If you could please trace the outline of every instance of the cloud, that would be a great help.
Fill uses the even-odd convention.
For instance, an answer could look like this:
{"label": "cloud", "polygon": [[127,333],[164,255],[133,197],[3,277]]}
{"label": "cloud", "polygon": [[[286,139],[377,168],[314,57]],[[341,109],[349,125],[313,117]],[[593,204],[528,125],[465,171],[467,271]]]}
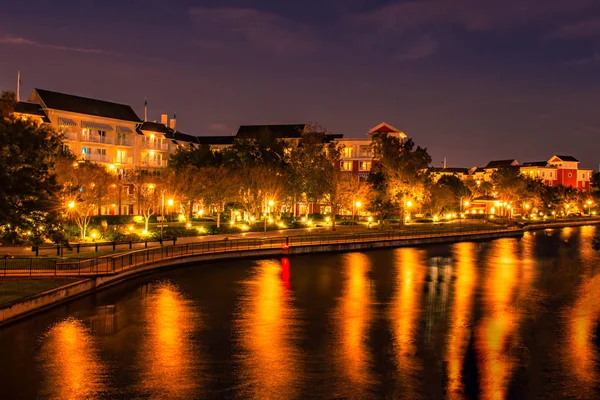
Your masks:
{"label": "cloud", "polygon": [[31,39],[6,35],[4,36],[0,36],[0,45],[4,45],[25,46],[41,48],[62,51],[85,53],[97,54],[114,55],[115,53],[99,49],[75,47],[42,43]]}
{"label": "cloud", "polygon": [[556,20],[584,12],[598,4],[593,0],[548,0],[541,2],[525,2],[521,0],[415,0],[409,1],[396,2],[368,11],[349,15],[347,20],[355,25],[370,26],[381,31],[407,31],[429,27],[451,27],[458,28],[471,32],[502,30],[517,28],[530,28],[532,24],[554,26]]}
{"label": "cloud", "polygon": [[189,11],[190,16],[202,36],[200,43],[210,43],[213,48],[217,40],[224,46],[231,46],[250,45],[255,48],[272,52],[278,54],[303,54],[315,51],[319,46],[318,39],[310,28],[277,14],[248,8],[216,8],[192,7]]}
{"label": "cloud", "polygon": [[563,27],[553,36],[561,38],[574,39],[596,37],[600,36],[600,18],[596,18],[594,19],[590,19],[567,25]]}
{"label": "cloud", "polygon": [[422,59],[427,58],[433,55],[438,51],[440,46],[439,42],[435,41],[430,37],[426,37],[413,42],[399,53],[392,59],[397,62],[402,62],[417,61]]}

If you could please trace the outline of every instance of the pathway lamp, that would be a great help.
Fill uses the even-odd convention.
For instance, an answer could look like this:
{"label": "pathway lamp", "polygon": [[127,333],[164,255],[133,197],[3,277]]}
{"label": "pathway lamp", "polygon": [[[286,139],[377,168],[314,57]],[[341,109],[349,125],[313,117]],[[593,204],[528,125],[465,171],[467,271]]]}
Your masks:
{"label": "pathway lamp", "polygon": [[590,213],[587,215],[591,216],[591,208],[592,202],[591,200],[587,200],[588,212]]}

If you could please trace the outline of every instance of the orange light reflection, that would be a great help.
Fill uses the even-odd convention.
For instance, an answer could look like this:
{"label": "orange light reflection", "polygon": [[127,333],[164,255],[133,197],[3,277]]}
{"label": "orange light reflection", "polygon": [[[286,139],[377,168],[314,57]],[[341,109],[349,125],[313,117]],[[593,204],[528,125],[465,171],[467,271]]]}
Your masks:
{"label": "orange light reflection", "polygon": [[53,326],[45,336],[40,355],[42,369],[45,379],[45,385],[43,391],[43,398],[60,399],[78,399],[99,398],[102,392],[107,391],[105,378],[106,368],[100,359],[94,338],[90,333],[88,328],[79,320],[70,318]]}
{"label": "orange light reflection", "polygon": [[148,392],[154,397],[167,398],[190,398],[200,384],[194,375],[194,371],[199,367],[198,355],[192,343],[191,337],[198,328],[198,314],[190,300],[185,299],[176,286],[169,282],[162,282],[156,285],[151,285],[150,292],[144,312],[144,316],[147,327],[147,334],[142,345],[140,365],[144,368],[140,382],[143,391]]}
{"label": "orange light reflection", "polygon": [[463,398],[464,390],[462,383],[462,368],[471,334],[472,308],[473,295],[477,277],[474,258],[477,246],[473,243],[465,242],[454,245],[455,269],[456,267],[453,295],[453,300],[450,327],[448,337],[448,351],[446,357],[448,368],[448,379],[447,394],[449,399],[458,399]]}
{"label": "orange light reflection", "polygon": [[427,268],[422,251],[412,248],[402,248],[395,251],[397,260],[395,265],[397,281],[396,286],[396,292],[392,300],[390,316],[394,340],[394,350],[397,367],[403,387],[403,392],[406,398],[417,398],[416,390],[420,383],[419,376],[422,372],[422,367],[416,355],[416,339],[418,326],[417,321],[422,310],[423,287],[427,273]]}
{"label": "orange light reflection", "polygon": [[244,397],[256,399],[275,398],[293,398],[299,379],[297,370],[300,366],[300,355],[294,343],[296,335],[296,320],[291,294],[285,287],[290,283],[284,280],[289,277],[289,260],[285,259],[281,263],[269,260],[258,262],[257,272],[253,280],[247,282],[247,290],[240,305],[240,339],[243,350],[241,372],[246,376],[245,381],[251,382]]}

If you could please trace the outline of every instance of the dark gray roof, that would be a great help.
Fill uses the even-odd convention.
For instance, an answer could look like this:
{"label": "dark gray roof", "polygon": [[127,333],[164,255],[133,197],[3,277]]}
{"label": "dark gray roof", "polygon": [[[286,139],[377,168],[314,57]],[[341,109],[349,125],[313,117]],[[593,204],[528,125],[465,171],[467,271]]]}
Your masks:
{"label": "dark gray roof", "polygon": [[521,164],[521,166],[530,167],[544,167],[548,165],[547,161],[538,161],[534,162],[525,162]]}
{"label": "dark gray roof", "polygon": [[306,124],[289,124],[285,125],[243,125],[239,127],[236,137],[243,138],[254,138],[263,132],[270,132],[278,138],[300,138],[305,128]]}
{"label": "dark gray roof", "polygon": [[49,123],[50,121],[46,115],[41,108],[42,107],[38,104],[26,102],[15,102],[13,111],[16,113],[37,116],[41,117],[43,121]]}
{"label": "dark gray roof", "polygon": [[199,136],[198,135],[197,140],[199,144],[214,145],[230,145],[232,144],[235,137],[233,136]]}
{"label": "dark gray roof", "polygon": [[325,142],[330,142],[336,139],[341,139],[343,138],[343,134],[325,134],[324,137]]}
{"label": "dark gray roof", "polygon": [[140,130],[160,133],[165,134],[171,133],[172,131],[171,129],[160,123],[147,121],[140,124],[137,128],[139,132]]}
{"label": "dark gray roof", "polygon": [[510,159],[508,160],[498,160],[490,161],[484,168],[488,169],[491,168],[503,168],[512,166],[512,164],[518,160],[514,159]]}
{"label": "dark gray roof", "polygon": [[462,173],[466,174],[470,171],[469,170],[468,168],[454,167],[449,167],[445,168],[439,167],[431,167],[429,170],[432,172],[437,172],[444,173],[442,172],[453,173]]}
{"label": "dark gray roof", "polygon": [[45,90],[36,88],[35,90],[47,108],[84,114],[135,122],[141,122],[138,116],[129,105],[115,103],[67,94]]}
{"label": "dark gray roof", "polygon": [[559,158],[563,161],[568,162],[579,162],[579,160],[572,156],[558,155],[555,156]]}

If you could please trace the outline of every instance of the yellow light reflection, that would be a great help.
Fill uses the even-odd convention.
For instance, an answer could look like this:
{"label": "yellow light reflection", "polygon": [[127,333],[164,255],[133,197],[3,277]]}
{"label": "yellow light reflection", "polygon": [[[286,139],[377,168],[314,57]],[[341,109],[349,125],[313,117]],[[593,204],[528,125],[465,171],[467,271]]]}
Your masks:
{"label": "yellow light reflection", "polygon": [[42,370],[44,374],[45,382],[41,397],[55,399],[76,399],[99,398],[102,392],[107,390],[105,381],[106,369],[99,356],[95,341],[89,330],[81,321],[71,318],[53,326],[44,337],[40,357]]}
{"label": "yellow light reflection", "polygon": [[[483,289],[484,295],[484,309],[485,315],[481,320],[476,332],[476,345],[480,376],[481,399],[505,399],[507,386],[511,377],[516,359],[518,336],[518,329],[526,297],[534,277],[532,246],[532,235],[521,240],[524,250],[520,258],[518,252],[518,242],[513,239],[501,239],[493,242],[493,248],[486,262],[488,269]],[[525,260],[522,264],[518,263],[520,259]]]}
{"label": "yellow light reflection", "polygon": [[453,300],[448,339],[448,351],[446,357],[448,368],[448,379],[447,394],[449,399],[458,399],[463,398],[464,390],[462,383],[462,368],[471,335],[472,308],[473,296],[477,275],[475,267],[475,257],[476,247],[474,243],[465,242],[454,245],[454,256],[456,268],[453,295]]}
{"label": "yellow light reflection", "polygon": [[[289,271],[285,271],[280,263],[272,260],[258,261],[257,272],[251,281],[247,282],[247,290],[241,301],[239,319],[240,329],[240,339],[242,348],[241,369],[245,381],[250,382],[244,397],[256,399],[279,398],[292,398],[299,383],[300,354],[295,345],[296,335],[296,319],[291,294],[286,288]],[[289,261],[282,261],[285,267]]]}
{"label": "yellow light reflection", "polygon": [[361,397],[368,388],[372,381],[369,369],[371,359],[366,342],[367,331],[371,317],[371,294],[367,274],[370,269],[369,259],[365,254],[357,253],[351,253],[344,256],[344,286],[340,300],[335,312],[335,322],[338,329],[336,333],[336,365],[339,372],[351,387],[352,392],[346,393],[343,397],[352,396]]}
{"label": "yellow light reflection", "polygon": [[185,299],[176,286],[169,282],[162,282],[155,285],[150,285],[150,292],[144,312],[144,317],[147,329],[142,346],[140,364],[143,370],[140,382],[143,391],[154,397],[167,398],[191,398],[196,393],[199,383],[194,374],[199,364],[198,355],[192,343],[192,335],[198,328],[198,314],[190,300]]}
{"label": "yellow light reflection", "polygon": [[573,307],[566,312],[567,325],[567,345],[565,351],[566,370],[576,381],[569,387],[577,390],[576,397],[583,398],[594,398],[599,377],[597,369],[598,356],[595,343],[595,337],[596,329],[600,315],[600,274],[583,282],[578,292],[578,298]]}
{"label": "yellow light reflection", "polygon": [[422,367],[416,355],[416,341],[418,333],[418,318],[422,311],[423,287],[427,273],[426,263],[422,251],[412,248],[402,248],[395,251],[396,257],[396,292],[392,300],[390,317],[394,339],[394,351],[397,367],[405,398],[418,398],[416,391],[421,382],[419,377],[422,372]]}

